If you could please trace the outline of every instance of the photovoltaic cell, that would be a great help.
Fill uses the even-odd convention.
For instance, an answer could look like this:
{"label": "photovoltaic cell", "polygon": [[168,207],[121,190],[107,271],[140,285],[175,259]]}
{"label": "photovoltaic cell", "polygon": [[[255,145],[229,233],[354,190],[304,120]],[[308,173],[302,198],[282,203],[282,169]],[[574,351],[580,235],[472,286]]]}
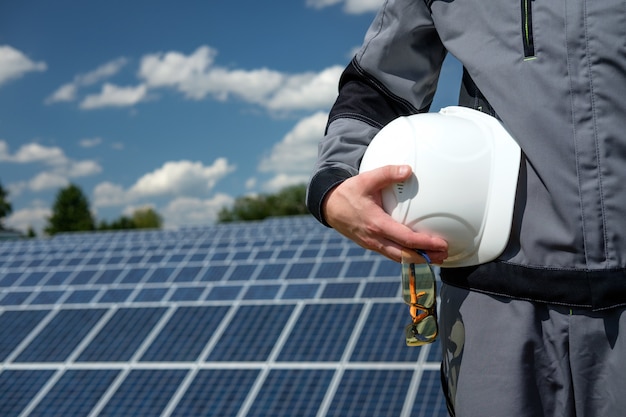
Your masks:
{"label": "photovoltaic cell", "polygon": [[98,293],[98,290],[77,290],[72,292],[66,300],[65,303],[69,304],[78,303],[87,303],[91,302]]}
{"label": "photovoltaic cell", "polygon": [[99,284],[110,284],[115,282],[118,278],[124,271],[121,269],[107,269],[96,279],[96,283]]}
{"label": "photovoltaic cell", "polygon": [[168,291],[168,288],[143,288],[137,295],[134,299],[134,301],[139,302],[157,302],[163,300]]}
{"label": "photovoltaic cell", "polygon": [[266,260],[271,258],[274,252],[274,250],[261,250],[256,253],[254,257],[257,260]]}
{"label": "photovoltaic cell", "polygon": [[0,338],[0,360],[4,361],[7,357],[50,311],[47,310],[33,310],[29,311],[5,311],[0,316],[0,328],[4,334],[10,335],[10,337],[4,337]]}
{"label": "photovoltaic cell", "polygon": [[130,289],[122,289],[114,288],[106,291],[102,296],[98,302],[105,303],[121,303],[127,300],[134,290]]}
{"label": "photovoltaic cell", "polygon": [[21,353],[17,358],[15,362],[61,362],[67,359],[68,357],[103,315],[106,310],[100,309],[66,309],[59,311],[34,339]]}
{"label": "photovoltaic cell", "polygon": [[22,275],[21,273],[8,273],[4,274],[0,279],[0,287],[9,287],[15,284],[16,282]]}
{"label": "photovoltaic cell", "polygon": [[397,282],[389,281],[391,282],[370,282],[366,284],[361,297],[370,298],[377,298],[384,297],[389,298],[400,297],[399,293],[400,289],[400,281],[399,278]]}
{"label": "photovoltaic cell", "polygon": [[127,284],[143,282],[142,281],[148,271],[148,268],[130,268],[122,278],[120,282]]}
{"label": "photovoltaic cell", "polygon": [[244,295],[243,300],[270,300],[274,299],[277,295],[281,288],[281,285],[251,285],[247,290]]}
{"label": "photovoltaic cell", "polygon": [[204,287],[181,287],[176,289],[170,298],[170,301],[194,301],[198,300],[204,291]]}
{"label": "photovoltaic cell", "polygon": [[233,270],[228,279],[231,281],[239,280],[240,281],[246,281],[250,280],[254,273],[257,268],[257,264],[241,264],[235,266]]}
{"label": "photovoltaic cell", "polygon": [[392,261],[386,258],[382,258],[379,262],[376,272],[376,277],[400,277],[400,264]]}
{"label": "photovoltaic cell", "polygon": [[105,408],[97,415],[101,417],[117,417],[121,416],[148,417],[159,416],[166,406],[188,371],[184,370],[132,370],[107,404]]}
{"label": "photovoltaic cell", "polygon": [[200,271],[203,267],[194,267],[188,266],[180,269],[173,279],[174,282],[193,282]]}
{"label": "photovoltaic cell", "polygon": [[316,272],[315,277],[318,278],[335,278],[340,276],[341,271],[344,266],[344,262],[337,261],[335,262],[321,262]]}
{"label": "photovoltaic cell", "polygon": [[200,278],[201,281],[219,281],[223,279],[225,274],[229,268],[228,264],[223,266],[212,266],[208,268]]}
{"label": "photovoltaic cell", "polygon": [[257,279],[260,280],[276,280],[280,278],[283,270],[287,264],[281,263],[269,263],[264,265],[258,274]]}
{"label": "photovoltaic cell", "polygon": [[279,336],[294,307],[290,305],[263,305],[259,306],[249,305],[244,305],[239,308],[220,339],[209,356],[208,361],[262,361],[266,360]]}
{"label": "photovoltaic cell", "polygon": [[46,285],[61,285],[66,282],[73,273],[73,271],[69,270],[71,271],[57,271],[52,274],[48,279],[46,283]]}
{"label": "photovoltaic cell", "polygon": [[338,389],[328,411],[327,416],[348,417],[375,417],[384,416],[389,417],[400,416],[411,380],[413,372],[406,370],[397,371],[391,370],[345,370]]}
{"label": "photovoltaic cell", "polygon": [[229,309],[229,306],[214,306],[212,307],[179,307],[170,318],[165,326],[143,355],[141,361],[196,361]]}
{"label": "photovoltaic cell", "polygon": [[167,267],[160,267],[153,270],[151,274],[147,277],[146,282],[151,283],[163,283],[168,281],[170,276],[174,273],[175,268]]}
{"label": "photovoltaic cell", "polygon": [[343,247],[333,247],[329,248],[326,248],[323,253],[322,257],[325,259],[330,258],[336,258],[341,256],[343,252]]}
{"label": "photovoltaic cell", "polygon": [[33,305],[41,305],[54,304],[66,293],[63,291],[42,291],[37,293],[34,299],[30,303]]}
{"label": "photovoltaic cell", "polygon": [[47,274],[47,272],[32,272],[25,277],[20,284],[22,286],[35,286],[39,284]]}
{"label": "photovoltaic cell", "polygon": [[31,293],[26,291],[15,291],[13,292],[6,293],[4,297],[0,301],[0,305],[9,306],[15,306],[20,305],[25,302],[28,297],[30,297]]}
{"label": "photovoltaic cell", "polygon": [[367,277],[371,274],[374,267],[374,261],[361,261],[363,260],[355,261],[354,260],[349,263],[345,275],[347,277]]}
{"label": "photovoltaic cell", "polygon": [[[318,362],[339,361],[352,334],[352,330],[356,324],[362,308],[361,304],[316,304],[314,305],[306,305],[303,309],[296,324],[290,334],[278,357],[278,361],[299,362],[308,362],[313,361]],[[338,323],[343,324],[338,327]]]}
{"label": "photovoltaic cell", "polygon": [[231,370],[221,369],[214,370],[200,370],[196,375],[172,414],[172,417],[205,416],[235,417],[258,375],[260,371],[249,369],[235,369]]}
{"label": "photovoltaic cell", "polygon": [[91,410],[97,403],[119,372],[115,370],[68,370],[63,374],[59,380],[37,406],[28,416],[32,417],[69,416],[87,416]]}
{"label": "photovoltaic cell", "polygon": [[274,370],[270,372],[265,381],[252,406],[246,415],[250,417],[290,417],[294,416],[305,417],[315,417],[330,384],[334,372],[330,370],[313,370],[289,369],[287,370]]}
{"label": "photovoltaic cell", "polygon": [[322,298],[352,298],[356,293],[359,287],[359,283],[331,283],[327,284],[323,291]]}
{"label": "photovoltaic cell", "polygon": [[308,278],[311,272],[316,264],[313,262],[299,262],[291,265],[291,266],[286,276],[287,279],[301,279]]}
{"label": "photovoltaic cell", "polygon": [[311,258],[315,258],[318,254],[319,252],[319,248],[316,248],[312,249],[305,249],[301,251],[300,258],[302,259]]}
{"label": "photovoltaic cell", "polygon": [[217,286],[212,288],[206,298],[207,301],[233,300],[237,298],[242,290],[242,286]]}
{"label": "photovoltaic cell", "polygon": [[292,284],[287,286],[281,298],[286,300],[295,299],[301,299],[299,300],[307,299],[311,299],[315,297],[319,289],[320,285],[318,284]]}
{"label": "photovoltaic cell", "polygon": [[113,315],[92,341],[76,360],[86,362],[117,361],[128,361],[167,309],[158,307],[152,307],[150,308],[121,308]]}
{"label": "photovoltaic cell", "polygon": [[355,347],[350,360],[356,362],[415,362],[418,357],[420,348],[406,346],[404,335],[405,326],[410,323],[409,307],[402,303],[373,303],[366,322],[359,336],[359,342]]}
{"label": "photovoltaic cell", "polygon": [[422,375],[418,390],[417,396],[413,405],[411,416],[420,417],[448,417],[448,412],[445,403],[445,398],[441,388],[441,377],[439,371],[433,371],[425,370]]}
{"label": "photovoltaic cell", "polygon": [[55,371],[49,370],[42,371],[38,370],[34,371],[28,370],[5,370],[0,373],[0,404],[0,415],[4,417],[16,417],[20,415],[23,410],[52,375]]}

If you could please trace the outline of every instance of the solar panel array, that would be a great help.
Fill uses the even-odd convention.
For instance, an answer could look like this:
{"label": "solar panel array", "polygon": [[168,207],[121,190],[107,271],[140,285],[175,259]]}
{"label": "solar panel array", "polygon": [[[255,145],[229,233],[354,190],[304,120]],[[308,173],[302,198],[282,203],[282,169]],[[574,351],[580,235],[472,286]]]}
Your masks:
{"label": "solar panel array", "polygon": [[366,251],[309,217],[289,217],[262,221],[170,230],[62,234],[53,238],[0,242],[0,416],[221,416],[447,416],[440,388],[439,365],[439,343],[419,348],[405,347],[403,331],[410,318],[407,307],[401,302],[398,265],[374,253]]}

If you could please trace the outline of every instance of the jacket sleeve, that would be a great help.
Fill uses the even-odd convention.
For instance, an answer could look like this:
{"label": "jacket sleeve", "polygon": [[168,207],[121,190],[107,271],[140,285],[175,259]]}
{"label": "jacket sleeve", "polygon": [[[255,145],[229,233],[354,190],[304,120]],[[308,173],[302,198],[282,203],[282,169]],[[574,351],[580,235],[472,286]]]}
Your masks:
{"label": "jacket sleeve", "polygon": [[446,53],[432,22],[429,10],[424,0],[388,0],[379,11],[366,34],[362,47],[343,72],[339,84],[339,95],[331,110],[325,134],[318,147],[318,157],[307,190],[307,206],[312,214],[321,222],[327,226],[322,210],[323,201],[328,192],[346,179],[357,174],[362,156],[368,144],[378,131],[396,117],[428,111],[434,95],[442,63]]}

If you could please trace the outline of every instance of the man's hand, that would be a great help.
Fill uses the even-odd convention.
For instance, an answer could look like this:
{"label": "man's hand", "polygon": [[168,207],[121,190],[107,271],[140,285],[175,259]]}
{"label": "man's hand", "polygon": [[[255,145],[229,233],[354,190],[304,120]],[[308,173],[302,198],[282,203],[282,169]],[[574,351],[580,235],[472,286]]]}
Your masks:
{"label": "man's hand", "polygon": [[[406,165],[386,166],[349,178],[329,192],[324,201],[323,210],[325,218],[329,225],[364,248],[378,252],[395,261],[400,262],[402,249],[420,249],[426,252],[434,264],[441,264],[447,257],[448,244],[443,239],[416,232],[392,219],[382,208],[381,190],[386,187],[395,183],[403,181],[411,175],[411,167]],[[415,253],[414,263],[424,263],[423,258]]]}

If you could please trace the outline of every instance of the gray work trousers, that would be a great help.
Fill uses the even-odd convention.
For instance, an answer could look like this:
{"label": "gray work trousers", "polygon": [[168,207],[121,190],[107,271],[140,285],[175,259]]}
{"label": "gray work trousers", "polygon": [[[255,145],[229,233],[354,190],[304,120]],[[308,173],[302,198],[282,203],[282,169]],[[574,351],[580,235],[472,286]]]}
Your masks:
{"label": "gray work trousers", "polygon": [[625,308],[616,308],[598,312],[487,295],[444,284],[441,291],[440,320],[440,334],[443,352],[442,375],[444,391],[456,417],[613,417],[626,416],[626,319]]}

